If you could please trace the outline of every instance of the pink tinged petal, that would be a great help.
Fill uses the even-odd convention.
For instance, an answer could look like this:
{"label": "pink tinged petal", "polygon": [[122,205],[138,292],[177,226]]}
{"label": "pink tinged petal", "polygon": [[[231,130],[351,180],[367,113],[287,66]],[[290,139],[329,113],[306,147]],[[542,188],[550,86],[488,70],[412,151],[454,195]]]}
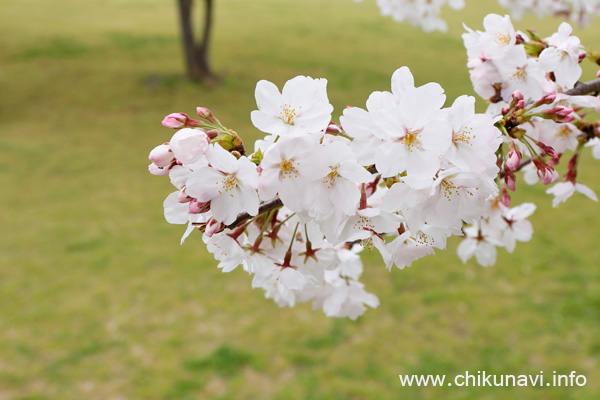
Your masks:
{"label": "pink tinged petal", "polygon": [[548,47],[542,51],[539,57],[538,62],[542,69],[546,72],[550,72],[554,71],[558,68],[561,63],[562,57],[562,53],[554,47]]}
{"label": "pink tinged petal", "polygon": [[188,223],[190,218],[188,212],[188,203],[179,203],[178,199],[179,195],[179,192],[173,192],[166,198],[163,204],[164,210],[164,214],[165,218],[169,223],[174,224],[183,224]]}
{"label": "pink tinged petal", "polygon": [[409,68],[405,66],[396,70],[393,74],[391,80],[391,85],[392,93],[399,99],[403,96],[405,92],[411,89],[414,89],[414,78]]}
{"label": "pink tinged petal", "polygon": [[243,156],[238,161],[239,169],[236,175],[239,180],[246,186],[254,189],[258,189],[259,180],[259,176],[256,165],[250,161],[247,157]]}
{"label": "pink tinged petal", "polygon": [[360,191],[356,184],[347,179],[338,176],[334,186],[330,190],[330,198],[334,206],[342,211],[345,215],[355,215],[357,207],[360,200]]}
{"label": "pink tinged petal", "polygon": [[223,148],[218,144],[210,146],[207,152],[206,157],[213,168],[219,171],[229,174],[237,172],[238,168],[239,168],[237,160],[235,156]]}
{"label": "pink tinged petal", "polygon": [[250,215],[254,216],[258,214],[259,204],[259,200],[258,195],[255,190],[255,189],[248,187],[240,185],[240,194],[242,199],[243,209],[246,212]]}
{"label": "pink tinged petal", "polygon": [[276,85],[266,80],[261,80],[256,84],[255,96],[258,108],[263,113],[267,115],[278,116],[280,111],[280,108],[283,103],[282,95]]}
{"label": "pink tinged petal", "polygon": [[479,264],[484,267],[488,267],[493,266],[496,260],[497,255],[497,251],[494,245],[491,244],[484,241],[480,241],[478,248],[475,254],[476,259]]}
{"label": "pink tinged petal", "polygon": [[267,170],[263,170],[260,176],[259,187],[259,195],[262,200],[267,201],[273,199],[277,193],[279,186],[280,182],[279,175],[279,169],[271,168]]}
{"label": "pink tinged petal", "polygon": [[369,97],[366,102],[367,111],[371,112],[376,111],[394,106],[396,102],[392,93],[388,92],[374,91]]}
{"label": "pink tinged petal", "polygon": [[592,189],[580,183],[576,183],[576,191],[582,194],[583,194],[594,201],[598,202],[598,198]]}
{"label": "pink tinged petal", "polygon": [[371,181],[373,178],[372,174],[366,170],[366,169],[355,162],[344,162],[340,164],[338,170],[338,174],[356,183],[363,183]]}
{"label": "pink tinged petal", "polygon": [[283,135],[288,132],[288,127],[286,125],[279,117],[259,111],[251,111],[251,121],[255,127],[263,132],[275,135]]}
{"label": "pink tinged petal", "polygon": [[457,249],[457,253],[462,262],[465,263],[474,255],[477,248],[477,240],[470,238],[465,238],[459,245]]}
{"label": "pink tinged petal", "polygon": [[194,163],[205,154],[209,146],[207,135],[201,130],[190,128],[185,128],[175,133],[169,143],[175,157],[181,162],[185,164]]}
{"label": "pink tinged petal", "polygon": [[239,188],[220,195],[211,201],[211,211],[215,219],[216,220],[222,222],[227,225],[233,222],[242,210],[243,206],[242,201],[242,197],[239,192]]}
{"label": "pink tinged petal", "polygon": [[317,133],[326,129],[331,120],[331,114],[333,111],[333,106],[328,104],[324,105],[319,105],[317,110],[314,109],[318,107],[312,107],[310,111],[299,115],[294,120],[294,125],[303,128],[308,134]]}
{"label": "pink tinged petal", "polygon": [[190,196],[195,198],[202,202],[207,202],[218,196],[220,193],[225,191],[224,186],[227,176],[220,172],[210,167],[205,167],[193,172],[188,179],[186,186],[186,191]]}

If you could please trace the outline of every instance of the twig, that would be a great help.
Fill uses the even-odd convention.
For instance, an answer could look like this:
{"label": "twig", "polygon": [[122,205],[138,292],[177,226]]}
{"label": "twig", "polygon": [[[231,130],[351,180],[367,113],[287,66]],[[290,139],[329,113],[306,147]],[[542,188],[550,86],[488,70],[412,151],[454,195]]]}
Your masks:
{"label": "twig", "polygon": [[592,81],[584,83],[580,82],[576,83],[575,87],[567,91],[564,93],[572,96],[579,95],[584,95],[600,91],[600,78]]}
{"label": "twig", "polygon": [[[259,208],[257,216],[266,213],[283,206],[283,204],[279,197],[270,201],[263,203]],[[235,221],[225,227],[229,229],[234,229],[242,223],[254,217],[246,213],[240,213],[237,217]]]}

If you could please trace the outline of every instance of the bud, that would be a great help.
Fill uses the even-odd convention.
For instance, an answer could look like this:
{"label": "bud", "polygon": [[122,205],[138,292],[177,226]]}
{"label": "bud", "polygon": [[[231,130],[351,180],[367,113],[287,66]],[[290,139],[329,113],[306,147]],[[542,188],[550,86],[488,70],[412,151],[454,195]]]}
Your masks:
{"label": "bud", "polygon": [[209,237],[213,236],[216,233],[220,231],[223,227],[223,226],[222,222],[217,221],[212,218],[207,222],[204,233]]}
{"label": "bud", "polygon": [[192,214],[198,214],[203,213],[209,210],[210,208],[210,201],[208,202],[201,202],[196,199],[192,199],[189,203],[189,213]]}
{"label": "bud", "polygon": [[512,149],[508,154],[506,158],[505,164],[507,168],[511,171],[516,171],[518,168],[520,164],[522,156],[521,152],[515,149]]}
{"label": "bud", "polygon": [[510,207],[510,203],[511,199],[505,187],[502,190],[501,200],[500,198],[502,204],[507,207]]}
{"label": "bud", "polygon": [[579,55],[578,62],[579,63],[580,63],[586,58],[587,54],[588,53],[583,52]]}
{"label": "bud", "polygon": [[539,146],[544,152],[546,154],[553,158],[554,160],[558,160],[559,159],[559,155],[556,152],[552,147],[547,145],[540,141],[536,141],[537,146]]}
{"label": "bud", "polygon": [[524,99],[523,95],[519,90],[515,90],[512,94],[513,101],[516,102],[517,102]]}
{"label": "bud", "polygon": [[178,195],[178,202],[181,203],[185,203],[189,202],[194,199],[185,192],[186,186],[184,185],[180,190],[179,194]]}
{"label": "bud", "polygon": [[197,107],[196,110],[198,115],[203,119],[207,120],[212,123],[216,123],[217,121],[210,110],[208,108],[202,107]]}
{"label": "bud", "polygon": [[148,166],[149,171],[152,175],[159,176],[165,176],[169,175],[170,170],[167,168],[160,167],[153,163]]}
{"label": "bud", "polygon": [[504,173],[504,180],[507,188],[511,190],[511,191],[515,191],[516,187],[516,179],[514,173],[509,169],[505,166]]}
{"label": "bud", "polygon": [[162,124],[163,126],[174,129],[180,129],[184,128],[187,124],[189,119],[188,115],[183,113],[173,113],[168,115],[163,119]]}
{"label": "bud", "polygon": [[537,169],[537,174],[540,181],[541,182],[546,185],[555,182],[559,179],[559,175],[554,168],[550,166],[542,160],[538,158],[534,158],[533,161]]}
{"label": "bud", "polygon": [[596,74],[597,77],[600,78],[600,69],[599,69]]}
{"label": "bud", "polygon": [[219,133],[216,129],[212,129],[205,132],[209,139],[211,140],[217,137]]}
{"label": "bud", "polygon": [[153,149],[149,154],[149,158],[153,163],[159,167],[165,167],[169,166],[174,159],[174,155],[170,148],[169,143],[165,143],[158,146]]}

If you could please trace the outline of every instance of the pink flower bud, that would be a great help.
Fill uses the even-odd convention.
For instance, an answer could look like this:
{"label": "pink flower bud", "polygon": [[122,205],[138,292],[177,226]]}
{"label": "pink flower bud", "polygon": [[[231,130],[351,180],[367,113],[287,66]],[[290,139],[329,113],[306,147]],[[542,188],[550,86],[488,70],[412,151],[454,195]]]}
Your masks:
{"label": "pink flower bud", "polygon": [[524,101],[525,100],[518,100],[515,106],[516,109],[523,109],[525,104]]}
{"label": "pink flower bud", "polygon": [[189,202],[194,199],[188,195],[187,194],[185,191],[185,184],[180,190],[178,197],[178,202],[181,203],[185,203]]}
{"label": "pink flower bud", "polygon": [[209,210],[210,208],[210,202],[206,202],[206,203],[201,202],[196,199],[192,199],[189,203],[189,213],[192,214],[198,214],[203,213]]}
{"label": "pink flower bud", "polygon": [[559,176],[555,169],[549,166],[547,166],[543,168],[538,168],[537,172],[539,180],[545,185],[555,182],[559,179]]}
{"label": "pink flower bud", "polygon": [[523,95],[519,90],[515,90],[512,94],[512,96],[513,100],[517,102],[524,99]]}
{"label": "pink flower bud", "polygon": [[510,203],[511,199],[505,187],[502,190],[501,200],[500,198],[502,204],[507,207],[510,207]]}
{"label": "pink flower bud", "polygon": [[165,176],[169,175],[170,170],[167,168],[160,167],[153,163],[151,164],[150,164],[148,168],[150,173],[153,175],[158,176]]}
{"label": "pink flower bud", "polygon": [[153,163],[159,167],[168,167],[174,159],[173,151],[172,152],[168,143],[163,144],[158,146],[153,149],[149,154],[149,158]]}
{"label": "pink flower bud", "polygon": [[600,78],[600,69],[599,69],[596,74],[597,77]]}
{"label": "pink flower bud", "polygon": [[209,140],[209,141],[217,137],[219,133],[216,129],[212,129],[205,132]]}
{"label": "pink flower bud", "polygon": [[509,110],[509,108],[507,107],[503,107],[501,111],[503,115],[504,115],[508,114]]}
{"label": "pink flower bud", "polygon": [[505,172],[504,176],[504,180],[507,188],[511,190],[511,191],[515,191],[516,187],[516,179],[514,173],[509,169],[505,167],[504,172]]}
{"label": "pink flower bud", "polygon": [[196,109],[197,113],[201,118],[209,121],[213,123],[216,123],[216,119],[208,108],[202,107],[197,107]]}
{"label": "pink flower bud", "polygon": [[537,106],[545,104],[552,104],[556,99],[556,94],[557,93],[553,92],[543,96],[540,100],[536,101],[534,105]]}
{"label": "pink flower bud", "polygon": [[571,108],[562,106],[558,106],[554,108],[556,115],[563,117],[565,117],[572,113],[574,110]]}
{"label": "pink flower bud", "polygon": [[516,171],[518,168],[520,164],[522,156],[521,152],[515,149],[515,150],[510,151],[508,155],[507,156],[505,164],[508,169],[512,171]]}
{"label": "pink flower bud", "polygon": [[578,63],[580,63],[586,58],[587,54],[587,53],[584,52],[580,54],[578,58]]}
{"label": "pink flower bud", "polygon": [[554,160],[558,160],[559,159],[559,155],[556,152],[552,147],[547,145],[540,141],[536,141],[536,143],[544,152],[546,154],[553,158]]}
{"label": "pink flower bud", "polygon": [[189,119],[188,115],[181,113],[173,113],[166,116],[162,121],[162,125],[169,128],[178,129],[185,127]]}
{"label": "pink flower bud", "polygon": [[213,236],[216,233],[222,229],[223,225],[222,223],[211,218],[207,223],[204,233],[209,237]]}

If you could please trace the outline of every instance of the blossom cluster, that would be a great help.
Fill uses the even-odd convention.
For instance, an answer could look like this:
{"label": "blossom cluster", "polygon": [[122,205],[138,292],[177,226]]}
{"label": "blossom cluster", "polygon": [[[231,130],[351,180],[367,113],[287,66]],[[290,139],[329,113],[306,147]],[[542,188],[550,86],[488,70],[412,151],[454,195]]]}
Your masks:
{"label": "blossom cluster", "polygon": [[528,241],[534,232],[528,219],[536,207],[529,202],[511,208],[509,191],[516,190],[516,171],[529,168],[523,179],[551,184],[560,178],[555,168],[565,150],[575,151],[562,182],[549,189],[557,203],[577,190],[596,200],[594,192],[576,181],[578,153],[586,143],[599,153],[598,124],[582,118],[583,107],[600,107],[598,97],[568,94],[582,74],[578,64],[587,55],[566,23],[547,40],[531,34],[528,40],[513,28],[509,18],[490,14],[484,21],[485,32],[468,30],[464,37],[475,91],[492,102],[487,113],[475,113],[475,97],[462,95],[446,107],[444,89],[435,82],[416,87],[411,71],[405,66],[392,73],[390,90],[372,92],[364,108],[347,107],[338,124],[332,121],[333,107],[328,100],[327,81],[299,75],[285,83],[281,91],[272,82],[258,81],[255,93],[257,109],[250,114],[253,125],[265,134],[250,154],[235,131],[227,128],[206,108],[197,107],[198,121],[182,113],[169,114],[162,124],[177,131],[170,140],[150,151],[150,173],[168,176],[176,189],[163,203],[167,222],[188,225],[181,242],[195,230],[203,231],[203,240],[224,273],[240,268],[252,275],[252,287],[259,287],[281,307],[309,301],[328,316],[357,318],[369,307],[376,307],[380,301],[359,281],[363,268],[358,252],[365,250],[379,252],[386,267],[403,269],[419,259],[446,248],[447,239],[455,235],[464,238],[457,250],[463,262],[474,256],[483,267],[495,264],[497,246],[513,252],[517,241]]}
{"label": "blossom cluster", "polygon": [[[377,0],[382,16],[389,16],[397,22],[402,22],[406,21],[421,28],[426,32],[437,31],[447,31],[447,23],[441,16],[442,8],[447,5],[454,10],[462,10],[465,6],[464,0]],[[499,4],[509,10],[515,19],[521,19],[525,13],[534,13],[540,18],[550,15],[564,18],[577,23],[582,26],[589,24],[591,17],[600,14],[600,0],[498,0]]]}

